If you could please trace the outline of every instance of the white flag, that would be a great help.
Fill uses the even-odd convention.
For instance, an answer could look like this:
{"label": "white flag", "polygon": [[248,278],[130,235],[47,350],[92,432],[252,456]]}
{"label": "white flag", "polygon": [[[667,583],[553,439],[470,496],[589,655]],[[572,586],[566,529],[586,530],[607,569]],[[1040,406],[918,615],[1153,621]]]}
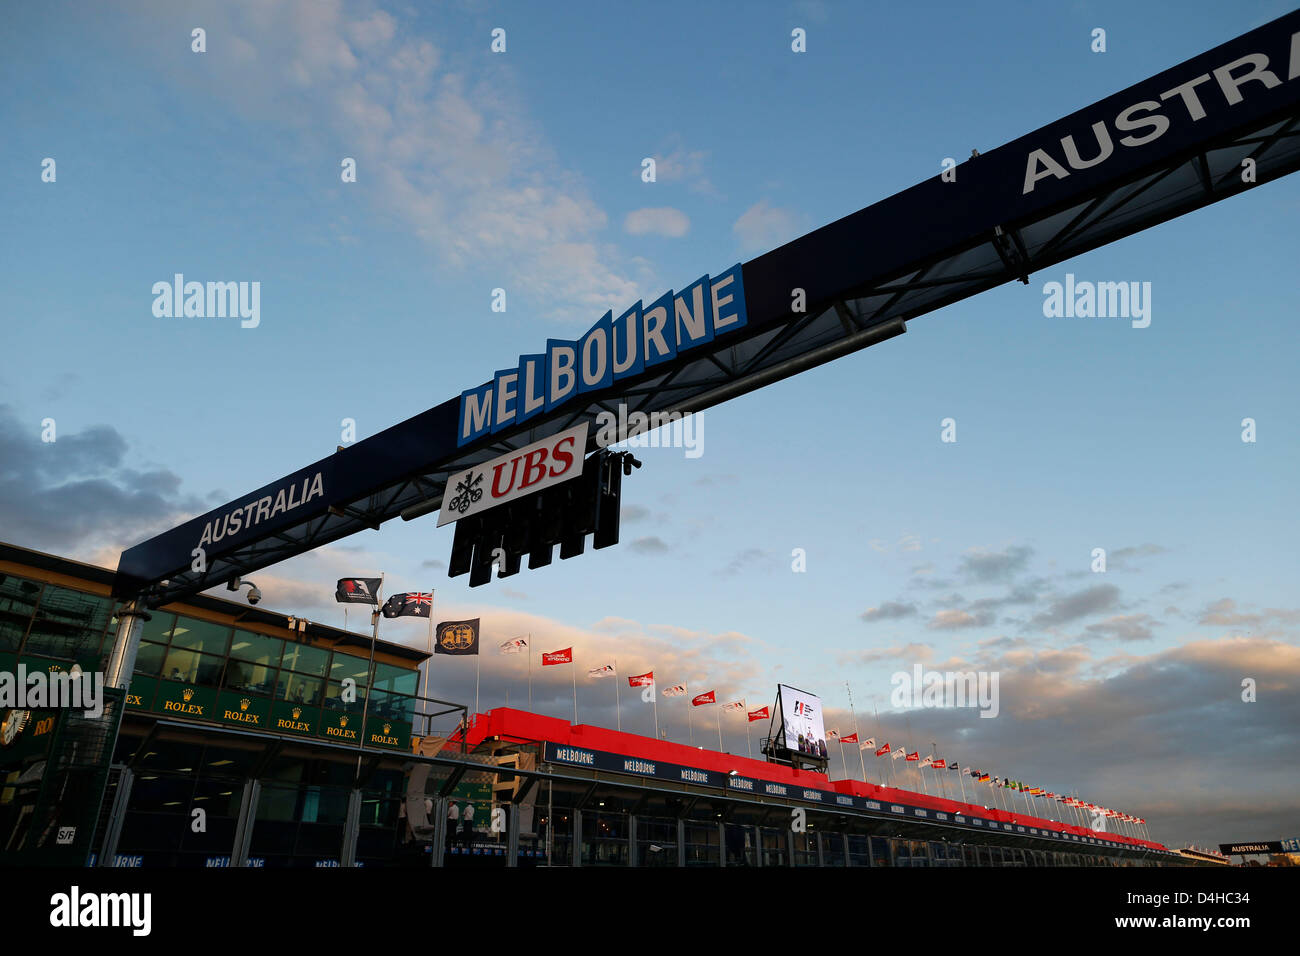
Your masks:
{"label": "white flag", "polygon": [[722,708],[723,712],[727,711],[744,710],[746,706],[744,699],[741,700],[727,703]]}
{"label": "white flag", "polygon": [[838,729],[833,729],[826,732],[826,741],[834,741],[839,739],[839,733]]}
{"label": "white flag", "polygon": [[590,678],[601,678],[610,676],[614,676],[616,672],[613,664],[608,664],[597,668],[590,669],[588,673]]}
{"label": "white flag", "polygon": [[685,696],[688,687],[684,684],[677,684],[664,688],[661,693],[665,697]]}
{"label": "white flag", "polygon": [[900,757],[906,757],[906,747],[901,747],[894,750],[891,755],[892,759],[897,759]]}
{"label": "white flag", "polygon": [[933,756],[927,756],[919,763],[919,768],[923,768],[931,766],[933,762]]}
{"label": "white flag", "polygon": [[864,751],[869,750],[873,750],[877,748],[877,744],[874,738],[869,738],[859,745],[859,749]]}
{"label": "white flag", "polygon": [[525,650],[528,646],[527,640],[523,638],[518,638],[504,641],[500,646],[500,653],[505,654],[515,654],[520,653]]}

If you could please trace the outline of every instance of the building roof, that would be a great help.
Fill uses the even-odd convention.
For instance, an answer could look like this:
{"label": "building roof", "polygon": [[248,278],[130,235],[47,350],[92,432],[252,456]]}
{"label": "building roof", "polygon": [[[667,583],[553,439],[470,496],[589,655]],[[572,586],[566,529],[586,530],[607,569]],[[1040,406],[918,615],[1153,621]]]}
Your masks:
{"label": "building roof", "polygon": [[[7,562],[73,578],[97,586],[92,590],[107,597],[116,572],[98,566],[0,541],[0,563]],[[183,602],[161,606],[158,610],[184,613],[183,608],[188,607],[234,617],[240,624],[257,624],[289,630],[289,617],[299,616],[206,594],[188,596]],[[310,620],[303,635],[314,641],[338,646],[368,650],[371,637]],[[375,646],[393,656],[418,664],[429,657],[429,653],[409,646],[378,639]]]}

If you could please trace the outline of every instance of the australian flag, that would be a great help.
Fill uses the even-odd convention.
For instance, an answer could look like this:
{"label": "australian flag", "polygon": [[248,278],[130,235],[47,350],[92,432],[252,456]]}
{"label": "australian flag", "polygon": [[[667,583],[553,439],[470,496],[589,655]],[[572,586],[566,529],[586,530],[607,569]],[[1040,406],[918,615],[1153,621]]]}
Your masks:
{"label": "australian flag", "polygon": [[377,596],[382,582],[381,578],[347,578],[338,580],[336,587],[336,601],[340,603],[367,603],[373,605],[377,604]]}
{"label": "australian flag", "polygon": [[433,593],[407,592],[392,595],[381,609],[382,614],[387,618],[394,618],[406,616],[412,616],[426,619],[430,617],[433,597]]}

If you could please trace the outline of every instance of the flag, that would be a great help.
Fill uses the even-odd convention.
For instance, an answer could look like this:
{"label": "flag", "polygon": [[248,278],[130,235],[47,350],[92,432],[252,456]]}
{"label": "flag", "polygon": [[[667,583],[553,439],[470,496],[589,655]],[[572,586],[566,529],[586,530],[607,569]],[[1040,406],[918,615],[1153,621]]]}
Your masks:
{"label": "flag", "polygon": [[742,698],[741,700],[728,703],[722,706],[722,711],[727,712],[740,710],[744,710],[746,706],[745,702]]}
{"label": "flag", "polygon": [[[951,770],[960,772],[961,769],[956,762],[949,764],[949,769]],[[969,770],[969,768],[966,769]]]}
{"label": "flag", "polygon": [[904,757],[908,759],[905,747],[901,748],[895,749],[892,753],[891,759],[897,759],[900,757]]}
{"label": "flag", "polygon": [[839,733],[838,729],[833,729],[826,731],[826,741],[834,741],[839,739]]}
{"label": "flag", "polygon": [[880,748],[876,750],[875,755],[878,757],[891,753],[890,743],[886,742]]}
{"label": "flag", "polygon": [[589,678],[603,678],[609,676],[614,676],[616,673],[614,664],[607,664],[600,667],[589,669],[588,674]]}
{"label": "flag", "polygon": [[[920,761],[918,769],[928,767],[933,765],[933,757],[927,754],[927,757]],[[913,755],[909,755],[907,759],[910,761],[913,759]]]}
{"label": "flag", "polygon": [[522,638],[515,638],[503,642],[499,647],[501,654],[515,654],[520,653],[528,647],[528,643],[526,639]]}
{"label": "flag", "polygon": [[859,746],[860,750],[866,751],[867,750],[874,750],[877,746],[876,742],[874,738],[868,738],[867,740],[862,742]]}
{"label": "flag", "polygon": [[906,754],[906,758],[905,758],[907,762],[914,762],[919,761],[919,752],[913,752],[909,754]]}
{"label": "flag", "polygon": [[394,594],[387,600],[381,610],[384,617],[392,619],[397,617],[410,616],[428,618],[431,612],[433,593],[414,592]]}
{"label": "flag", "polygon": [[553,652],[544,652],[542,655],[542,666],[564,664],[573,662],[573,649],[570,647]]}
{"label": "flag", "polygon": [[628,676],[629,687],[635,687],[652,686],[655,684],[653,671],[640,675]]}
{"label": "flag", "polygon": [[677,684],[665,688],[662,692],[662,696],[667,697],[684,696],[688,687],[684,684]]}
{"label": "flag", "polygon": [[945,760],[941,759],[935,759],[931,765],[936,769],[946,769],[947,767]]}
{"label": "flag", "polygon": [[382,583],[382,578],[346,578],[337,580],[336,591],[336,602],[343,603],[366,603],[377,606],[377,595]]}
{"label": "flag", "polygon": [[711,704],[716,703],[715,691],[712,690],[696,696],[691,701],[693,706],[700,706],[706,704]]}
{"label": "flag", "polygon": [[757,710],[748,712],[748,721],[751,722],[770,718],[770,711],[768,706],[765,706]]}
{"label": "flag", "polygon": [[479,638],[480,618],[471,620],[442,622],[437,625],[435,647],[435,653],[455,655],[477,655],[479,651]]}
{"label": "flag", "polygon": [[841,743],[858,743],[859,741],[858,733],[856,731],[848,736],[843,736],[840,740]]}

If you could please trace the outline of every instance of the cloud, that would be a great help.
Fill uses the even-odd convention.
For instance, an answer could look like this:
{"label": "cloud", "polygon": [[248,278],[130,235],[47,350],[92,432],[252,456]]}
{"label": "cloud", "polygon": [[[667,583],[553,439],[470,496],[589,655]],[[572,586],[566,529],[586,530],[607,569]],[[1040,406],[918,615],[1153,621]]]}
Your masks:
{"label": "cloud", "polygon": [[1030,623],[1032,627],[1051,627],[1094,614],[1118,608],[1120,592],[1116,586],[1107,584],[1096,586],[1053,600],[1046,611],[1035,616]]}
{"label": "cloud", "polygon": [[1105,637],[1112,637],[1122,641],[1129,641],[1150,639],[1153,635],[1151,628],[1161,623],[1144,614],[1115,615],[1095,624],[1089,625],[1084,629],[1088,632]]}
{"label": "cloud", "polygon": [[[1142,656],[1094,657],[1086,646],[1035,649],[1022,641],[1000,638],[982,644],[976,666],[999,675],[999,717],[981,720],[975,710],[925,708],[883,713],[873,733],[916,750],[916,742],[937,741],[941,751],[960,749],[962,760],[1057,791],[1077,790],[1084,799],[1146,817],[1154,837],[1170,845],[1218,843],[1224,836],[1225,821],[1248,820],[1262,832],[1282,832],[1300,815],[1300,789],[1292,756],[1300,742],[1300,647],[1284,641],[1244,638],[1204,640]],[[1244,703],[1240,697],[1242,676],[1255,676],[1259,685],[1258,703]],[[1212,741],[1245,741],[1247,746],[1206,746],[1207,734]]]}
{"label": "cloud", "polygon": [[[181,85],[197,85],[230,104],[252,123],[296,138],[304,156],[323,151],[356,159],[358,183],[352,189],[403,224],[431,250],[436,268],[460,271],[486,262],[503,271],[503,283],[546,305],[542,311],[553,320],[585,320],[635,300],[650,276],[629,274],[632,264],[600,236],[608,218],[578,177],[562,166],[523,105],[512,64],[501,56],[488,71],[476,68],[449,24],[446,45],[412,33],[407,14],[355,13],[347,4],[301,0],[278,4],[238,0],[204,9],[209,37],[223,37],[204,57],[204,69],[196,72],[186,43],[173,52],[142,44],[139,48]],[[162,15],[181,21],[186,16],[179,11]]]}
{"label": "cloud", "polygon": [[704,171],[709,152],[685,148],[680,134],[673,134],[669,139],[671,151],[654,153],[656,181],[663,183],[684,183],[694,192],[713,195],[717,192]]}
{"label": "cloud", "polygon": [[1223,598],[1209,605],[1201,614],[1198,623],[1202,625],[1228,627],[1262,628],[1269,623],[1282,624],[1293,624],[1300,623],[1300,610],[1290,609],[1266,608],[1257,613],[1243,613],[1238,611],[1236,602],[1229,598]]}
{"label": "cloud", "polygon": [[837,662],[842,665],[853,663],[860,664],[870,664],[888,660],[929,661],[933,656],[934,650],[930,645],[919,643],[910,643],[904,646],[895,645],[884,648],[878,648],[838,655]]}
{"label": "cloud", "polygon": [[729,577],[748,569],[766,567],[770,565],[772,556],[767,550],[751,547],[736,554],[719,573],[720,576]]}
{"label": "cloud", "polygon": [[633,540],[628,547],[632,550],[642,554],[660,554],[667,553],[670,549],[668,545],[658,536],[648,536]]}
{"label": "cloud", "polygon": [[1012,546],[1001,552],[990,552],[978,551],[963,555],[960,561],[960,570],[971,583],[989,583],[1009,580],[1015,574],[1024,569],[1030,556],[1034,553],[1032,548],[1021,546]]}
{"label": "cloud", "polygon": [[797,237],[800,232],[799,219],[791,210],[772,206],[764,199],[754,204],[741,215],[733,225],[732,230],[744,248],[750,250],[765,250],[777,247]]}
{"label": "cloud", "polygon": [[23,424],[9,405],[0,405],[0,518],[5,539],[27,547],[78,556],[110,550],[119,551],[206,510],[204,500],[181,492],[181,478],[169,469],[157,467],[138,469],[126,466],[131,457],[127,440],[110,425],[94,425],[77,432],[56,432],[55,442],[41,442],[38,423]]}
{"label": "cloud", "polygon": [[1259,626],[1263,620],[1262,615],[1238,613],[1236,602],[1229,598],[1223,598],[1209,605],[1202,614],[1198,622],[1203,625],[1225,626],[1229,627],[1242,626]]}
{"label": "cloud", "polygon": [[637,236],[651,234],[674,238],[685,236],[690,229],[690,222],[686,214],[672,207],[655,207],[635,210],[628,213],[625,219],[624,228],[628,234]]}
{"label": "cloud", "polygon": [[1142,545],[1125,547],[1109,552],[1107,556],[1107,567],[1113,569],[1124,569],[1130,567],[1129,561],[1134,558],[1145,557],[1166,553],[1168,549],[1154,543],[1147,543]]}
{"label": "cloud", "polygon": [[954,609],[944,609],[936,612],[932,619],[928,622],[927,627],[939,630],[950,630],[989,626],[994,622],[995,616],[990,612],[972,614],[962,610]]}
{"label": "cloud", "polygon": [[862,620],[870,623],[885,620],[895,620],[917,614],[917,607],[913,604],[907,604],[896,602],[885,602],[877,607],[872,607],[859,615]]}

